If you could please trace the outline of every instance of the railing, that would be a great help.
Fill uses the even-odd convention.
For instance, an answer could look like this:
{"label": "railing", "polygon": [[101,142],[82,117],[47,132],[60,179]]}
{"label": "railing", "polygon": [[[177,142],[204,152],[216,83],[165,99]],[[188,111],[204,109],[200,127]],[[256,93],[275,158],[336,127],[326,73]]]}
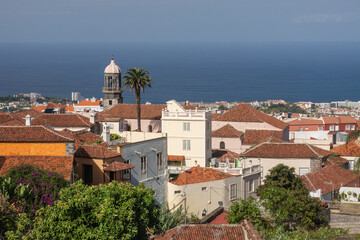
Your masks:
{"label": "railing", "polygon": [[167,118],[165,117],[174,118],[205,118],[207,113],[210,114],[206,111],[202,110],[186,110],[186,112],[172,112],[164,111],[163,109],[162,114],[162,118]]}
{"label": "railing", "polygon": [[104,87],[103,86],[102,91],[122,91],[124,90],[120,87],[114,88],[110,88]]}

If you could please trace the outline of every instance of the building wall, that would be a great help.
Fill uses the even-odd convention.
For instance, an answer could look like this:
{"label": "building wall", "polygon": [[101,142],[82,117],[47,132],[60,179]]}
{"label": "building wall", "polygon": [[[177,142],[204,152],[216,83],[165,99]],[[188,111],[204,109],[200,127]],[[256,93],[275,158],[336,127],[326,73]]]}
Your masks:
{"label": "building wall", "polygon": [[65,129],[72,131],[82,131],[87,130],[85,131],[89,131],[92,129],[89,127],[55,127],[49,126],[53,129],[57,131],[61,131]]}
{"label": "building wall", "polygon": [[[308,168],[308,172],[312,171],[311,167],[312,165],[312,159],[308,158],[262,158],[250,157],[248,158],[244,158],[245,160],[245,166],[247,166],[253,164],[260,164],[262,167],[263,173],[262,180],[266,178],[264,177],[269,174],[269,170],[279,164],[283,164],[295,168],[295,172],[298,176],[300,173],[300,168]],[[251,163],[249,162],[252,161]]]}
{"label": "building wall", "polygon": [[[124,161],[129,160],[129,164],[136,166],[131,171],[131,182],[134,186],[138,186],[140,182],[144,183],[146,187],[152,188],[155,192],[155,199],[159,204],[164,205],[166,202],[166,185],[168,177],[167,174],[167,141],[166,137],[163,137],[155,139],[132,143],[127,145],[121,146],[121,151]],[[147,160],[147,164],[146,173],[142,175],[141,168],[141,156],[146,156]],[[157,153],[162,153],[162,161],[163,165],[161,169],[158,169],[157,162]]]}
{"label": "building wall", "polygon": [[[210,119],[206,120],[179,119],[166,119],[162,118],[162,132],[166,133],[168,137],[168,155],[185,155],[185,164],[190,167],[199,165],[202,167],[206,166],[211,157],[211,130],[207,126],[207,122],[210,122]],[[183,145],[183,140],[190,140],[190,150],[184,150]],[[183,131],[183,123],[190,123],[190,131]]]}
{"label": "building wall", "polygon": [[39,156],[66,156],[66,143],[0,143],[0,155],[18,156],[22,155]]}
{"label": "building wall", "polygon": [[[182,205],[185,210],[185,203],[184,199],[186,196],[186,207],[189,216],[192,213],[201,218],[203,210],[205,210],[207,215],[221,205],[227,210],[229,209],[233,202],[237,199],[243,199],[256,193],[254,191],[250,193],[246,184],[249,184],[250,179],[255,179],[254,183],[255,189],[256,189],[260,182],[260,174],[258,174],[245,179],[245,181],[241,175],[232,177],[225,179],[185,185],[175,185],[170,182],[168,184],[168,206],[170,209],[178,205]],[[236,184],[236,199],[232,200],[230,198],[230,185]],[[180,193],[175,193],[175,191],[180,191]]]}
{"label": "building wall", "polygon": [[226,138],[212,137],[212,149],[220,149],[220,142],[222,142],[222,140],[225,144],[225,149],[232,151],[239,154],[242,152],[242,148],[241,139],[239,138]]}
{"label": "building wall", "polygon": [[[75,161],[76,163],[74,167],[75,178],[79,179],[83,179],[82,172],[82,165],[84,164],[88,165],[92,165],[93,177],[92,175],[93,181],[92,185],[96,185],[110,182],[110,178],[108,174],[109,173],[104,173],[103,168],[104,168],[103,164],[106,163],[110,163],[115,160],[119,161],[122,159],[119,157],[106,159],[106,160],[101,159],[85,158],[79,157],[75,157]],[[117,174],[116,179],[120,179],[121,175],[120,176],[120,172],[115,173]]]}
{"label": "building wall", "polygon": [[[152,127],[152,132],[156,133],[161,132],[161,120],[141,119],[141,128],[142,132],[149,132],[149,125],[153,126]],[[110,129],[110,133],[114,133],[119,134],[126,129],[121,130],[123,129],[120,128],[120,122],[118,121],[111,121],[106,122],[101,122],[101,128],[99,129],[103,129],[103,125],[106,123],[111,126]],[[131,127],[131,129],[132,131],[137,129],[137,119],[126,119],[123,121],[126,121]]]}
{"label": "building wall", "polygon": [[103,111],[103,107],[99,105],[95,106],[76,106],[75,104],[74,109],[74,111],[77,112],[84,112],[93,110],[93,111],[97,112],[101,112]]}

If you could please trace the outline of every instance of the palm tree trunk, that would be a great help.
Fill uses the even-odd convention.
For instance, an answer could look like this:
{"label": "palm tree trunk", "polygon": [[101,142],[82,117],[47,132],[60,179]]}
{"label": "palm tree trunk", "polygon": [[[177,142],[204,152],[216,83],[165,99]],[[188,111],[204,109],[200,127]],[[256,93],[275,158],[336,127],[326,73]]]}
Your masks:
{"label": "palm tree trunk", "polygon": [[136,96],[137,112],[137,119],[138,127],[138,131],[141,131],[141,112],[140,97],[140,89],[139,89],[137,90],[136,91]]}

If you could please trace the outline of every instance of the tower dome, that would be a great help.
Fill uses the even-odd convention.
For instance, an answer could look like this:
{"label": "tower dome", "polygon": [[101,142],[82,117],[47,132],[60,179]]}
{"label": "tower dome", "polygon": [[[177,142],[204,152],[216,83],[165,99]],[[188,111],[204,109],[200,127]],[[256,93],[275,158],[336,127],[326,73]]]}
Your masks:
{"label": "tower dome", "polygon": [[115,64],[114,59],[113,57],[109,65],[105,68],[104,73],[117,73],[117,74],[121,73],[121,71],[120,67]]}

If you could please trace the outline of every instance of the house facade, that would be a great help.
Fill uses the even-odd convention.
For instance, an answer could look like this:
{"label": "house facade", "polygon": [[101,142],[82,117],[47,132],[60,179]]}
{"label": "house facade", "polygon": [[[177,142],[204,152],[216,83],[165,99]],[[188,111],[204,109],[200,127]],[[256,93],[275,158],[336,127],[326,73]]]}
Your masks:
{"label": "house facade", "polygon": [[187,110],[174,100],[172,100],[167,102],[167,107],[162,112],[161,122],[162,132],[167,134],[168,142],[168,155],[184,156],[186,167],[199,166],[197,165],[204,167],[210,163],[211,155],[211,113],[205,110],[191,109]]}

